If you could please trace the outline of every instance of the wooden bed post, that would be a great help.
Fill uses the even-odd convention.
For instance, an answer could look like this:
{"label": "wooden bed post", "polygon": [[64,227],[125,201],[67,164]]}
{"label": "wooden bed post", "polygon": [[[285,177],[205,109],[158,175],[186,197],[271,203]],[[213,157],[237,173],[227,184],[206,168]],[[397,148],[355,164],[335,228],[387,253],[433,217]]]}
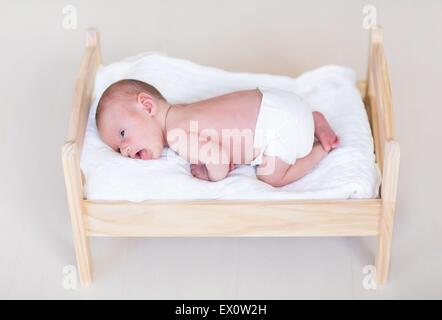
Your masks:
{"label": "wooden bed post", "polygon": [[87,228],[87,220],[85,211],[83,190],[84,176],[81,171],[80,166],[80,162],[84,139],[88,118],[89,110],[93,97],[96,71],[100,63],[101,58],[99,44],[99,35],[96,29],[88,29],[86,35],[86,50],[82,59],[79,73],[76,82],[70,119],[68,138],[62,148],[62,159],[68,202],[73,232],[73,236],[80,282],[83,285],[89,285],[92,281],[92,265]]}
{"label": "wooden bed post", "polygon": [[380,217],[379,224],[378,249],[376,257],[376,282],[379,284],[385,284],[387,281],[390,262],[392,234],[393,230],[398,179],[400,155],[400,150],[398,142],[394,141],[389,141],[385,143],[385,156],[383,170],[383,176],[381,194],[383,210]]}
{"label": "wooden bed post", "polygon": [[376,279],[378,284],[385,284],[387,280],[390,261],[392,236],[399,171],[400,152],[399,143],[395,141],[393,111],[390,81],[383,45],[383,35],[382,28],[378,26],[371,30],[368,67],[366,100],[369,106],[369,115],[371,122],[375,148],[377,163],[382,173],[381,197],[382,205],[382,211],[379,220],[378,248],[376,258]]}
{"label": "wooden bed post", "polygon": [[84,216],[83,196],[81,174],[79,163],[79,154],[78,145],[74,142],[67,142],[63,145],[62,152],[62,158],[70,215],[73,233],[73,238],[77,262],[77,266],[81,285],[89,285],[92,281],[92,263]]}

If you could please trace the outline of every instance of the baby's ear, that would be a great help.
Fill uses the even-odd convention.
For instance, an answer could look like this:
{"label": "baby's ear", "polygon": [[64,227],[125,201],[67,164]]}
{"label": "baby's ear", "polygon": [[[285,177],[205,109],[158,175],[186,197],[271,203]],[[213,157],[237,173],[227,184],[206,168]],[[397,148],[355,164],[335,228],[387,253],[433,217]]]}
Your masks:
{"label": "baby's ear", "polygon": [[151,95],[150,95],[146,93],[142,92],[140,93],[139,93],[137,98],[139,107],[141,107],[143,111],[147,112],[148,115],[153,116],[156,112],[156,106],[153,99]]}

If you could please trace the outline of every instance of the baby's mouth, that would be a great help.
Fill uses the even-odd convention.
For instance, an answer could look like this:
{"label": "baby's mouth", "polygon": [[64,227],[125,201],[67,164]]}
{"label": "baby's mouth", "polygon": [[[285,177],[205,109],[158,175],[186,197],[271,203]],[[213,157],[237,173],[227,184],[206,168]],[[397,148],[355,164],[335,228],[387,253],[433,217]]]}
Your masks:
{"label": "baby's mouth", "polygon": [[147,160],[151,159],[151,154],[149,150],[145,149],[141,149],[135,154],[135,158],[138,159]]}

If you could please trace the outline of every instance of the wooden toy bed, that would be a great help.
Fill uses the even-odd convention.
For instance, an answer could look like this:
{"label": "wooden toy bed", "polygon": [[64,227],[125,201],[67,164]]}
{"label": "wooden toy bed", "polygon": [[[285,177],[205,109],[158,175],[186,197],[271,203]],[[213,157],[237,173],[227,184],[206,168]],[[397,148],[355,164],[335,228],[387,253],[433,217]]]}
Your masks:
{"label": "wooden toy bed", "polygon": [[81,285],[89,285],[92,281],[92,263],[88,238],[95,236],[122,237],[158,237],[162,236],[181,237],[210,236],[221,237],[266,236],[286,237],[299,236],[378,236],[378,245],[375,265],[377,283],[382,284],[386,282],[388,274],[397,188],[400,151],[398,142],[394,139],[393,114],[389,76],[383,48],[383,36],[381,27],[371,29],[367,79],[357,83],[364,100],[374,139],[376,159],[382,174],[380,197],[372,199],[324,200],[270,200],[217,200],[171,201],[151,200],[136,203],[125,201],[94,201],[85,199],[83,189],[85,177],[80,168],[80,161],[89,111],[93,97],[95,76],[101,58],[98,32],[92,28],[87,31],[86,46],[76,83],[67,139],[62,148],[62,158],[78,268]]}

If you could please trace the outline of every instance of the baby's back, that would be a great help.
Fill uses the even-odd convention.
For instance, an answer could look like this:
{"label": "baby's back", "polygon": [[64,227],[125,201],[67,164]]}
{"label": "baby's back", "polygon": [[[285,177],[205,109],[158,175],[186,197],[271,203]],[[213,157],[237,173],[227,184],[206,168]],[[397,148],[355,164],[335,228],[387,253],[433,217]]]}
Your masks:
{"label": "baby's back", "polygon": [[[202,137],[210,135],[211,140],[218,139],[219,144],[229,153],[232,164],[250,163],[256,155],[257,151],[253,150],[253,145],[255,128],[261,104],[262,96],[261,92],[257,89],[235,92],[196,102],[188,105],[188,119],[182,119],[186,124],[192,121],[195,126],[196,122],[198,134]],[[189,127],[187,130],[192,131],[196,130]]]}

